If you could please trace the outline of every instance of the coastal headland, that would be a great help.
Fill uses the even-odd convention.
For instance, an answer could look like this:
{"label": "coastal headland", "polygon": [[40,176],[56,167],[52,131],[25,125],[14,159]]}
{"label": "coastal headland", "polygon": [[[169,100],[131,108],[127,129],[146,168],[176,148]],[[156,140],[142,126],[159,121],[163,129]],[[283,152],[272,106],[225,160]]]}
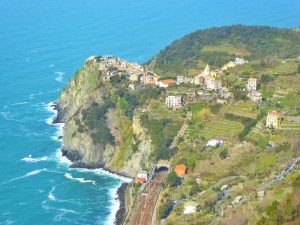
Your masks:
{"label": "coastal headland", "polygon": [[[235,25],[196,31],[174,42],[143,65],[127,61],[114,56],[90,56],[76,73],[56,101],[55,108],[58,112],[54,122],[65,123],[61,149],[63,155],[72,161],[74,167],[94,169],[99,168],[134,179],[131,183],[122,185],[118,192],[120,208],[116,216],[116,224],[210,224],[255,224],[268,224],[263,221],[297,222],[300,218],[297,213],[300,209],[300,204],[297,198],[300,188],[300,175],[297,168],[300,151],[300,95],[299,91],[300,79],[300,34],[297,30],[259,26]],[[163,173],[159,168],[166,168]]]}

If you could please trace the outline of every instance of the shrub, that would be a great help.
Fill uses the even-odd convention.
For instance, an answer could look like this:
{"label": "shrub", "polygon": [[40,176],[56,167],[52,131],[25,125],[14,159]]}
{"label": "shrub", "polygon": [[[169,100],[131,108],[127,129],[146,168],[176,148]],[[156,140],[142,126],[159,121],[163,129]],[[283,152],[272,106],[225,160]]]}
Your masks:
{"label": "shrub", "polygon": [[167,217],[173,208],[173,203],[171,199],[166,199],[163,204],[159,207],[159,217],[160,219],[164,219],[167,218]]}
{"label": "shrub", "polygon": [[177,186],[179,182],[179,178],[174,171],[173,171],[169,173],[166,180],[167,185],[171,187]]}
{"label": "shrub", "polygon": [[222,150],[219,152],[219,155],[221,157],[219,158],[224,159],[228,157],[228,149],[226,148]]}
{"label": "shrub", "polygon": [[260,83],[261,83],[265,84],[274,80],[275,79],[271,76],[267,74],[263,74],[260,79]]}
{"label": "shrub", "polygon": [[222,108],[222,104],[213,104],[215,105],[211,105],[209,106],[211,111],[213,114],[217,114],[220,110]]}
{"label": "shrub", "polygon": [[196,183],[192,184],[192,185],[189,191],[189,194],[192,196],[200,192],[201,192],[201,190],[200,186]]}
{"label": "shrub", "polygon": [[300,175],[298,175],[293,182],[293,187],[296,188],[300,187]]}

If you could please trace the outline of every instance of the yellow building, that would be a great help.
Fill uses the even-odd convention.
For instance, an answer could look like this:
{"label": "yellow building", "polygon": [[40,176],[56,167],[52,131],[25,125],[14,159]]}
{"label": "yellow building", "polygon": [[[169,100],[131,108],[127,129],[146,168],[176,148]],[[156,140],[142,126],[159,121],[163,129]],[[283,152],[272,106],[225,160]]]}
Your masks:
{"label": "yellow building", "polygon": [[222,71],[225,71],[231,68],[237,67],[236,66],[236,64],[235,63],[231,61],[231,62],[228,63],[222,67]]}
{"label": "yellow building", "polygon": [[274,111],[270,112],[269,112],[267,116],[266,123],[266,127],[273,128],[278,128],[280,125],[281,120],[281,116],[280,112]]}

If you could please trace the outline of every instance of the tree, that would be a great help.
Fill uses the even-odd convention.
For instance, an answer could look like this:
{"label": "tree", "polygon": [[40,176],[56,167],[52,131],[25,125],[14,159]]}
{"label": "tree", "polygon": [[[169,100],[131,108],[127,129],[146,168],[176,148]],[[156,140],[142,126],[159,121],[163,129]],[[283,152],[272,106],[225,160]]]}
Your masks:
{"label": "tree", "polygon": [[300,63],[298,66],[298,72],[300,75]]}
{"label": "tree", "polygon": [[169,173],[166,180],[168,186],[172,187],[177,186],[179,182],[179,178],[178,177],[174,171],[173,171]]}

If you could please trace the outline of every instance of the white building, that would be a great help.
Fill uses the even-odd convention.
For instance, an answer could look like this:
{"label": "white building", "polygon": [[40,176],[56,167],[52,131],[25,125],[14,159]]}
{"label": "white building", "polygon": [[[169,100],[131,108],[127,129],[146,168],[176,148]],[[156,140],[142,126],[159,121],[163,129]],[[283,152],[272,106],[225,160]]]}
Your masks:
{"label": "white building", "polygon": [[236,196],[232,202],[232,204],[236,204],[240,203],[243,198],[243,196]]}
{"label": "white building", "polygon": [[216,79],[212,77],[207,77],[205,81],[207,89],[209,90],[213,90],[216,91],[222,88],[221,81]]}
{"label": "white building", "polygon": [[224,141],[223,140],[215,139],[211,139],[207,142],[206,146],[209,147],[213,147],[220,146],[224,144]]}
{"label": "white building", "polygon": [[177,76],[176,84],[178,85],[182,83],[193,83],[194,79],[193,81],[193,78],[188,77],[179,75],[180,76]]}
{"label": "white building", "polygon": [[196,202],[190,201],[192,202],[188,202],[184,204],[184,214],[189,215],[187,214],[192,214],[196,212],[198,205]]}
{"label": "white building", "polygon": [[226,99],[230,98],[231,94],[228,88],[224,87],[223,86],[220,90],[220,94],[221,98]]}
{"label": "white building", "polygon": [[260,92],[256,91],[252,91],[247,94],[247,95],[250,99],[250,100],[254,102],[258,102],[262,101],[262,94]]}
{"label": "white building", "polygon": [[265,196],[265,191],[258,191],[258,193],[257,194],[259,199],[263,199]]}
{"label": "white building", "polygon": [[226,184],[221,187],[221,191],[223,192],[229,189],[229,186]]}
{"label": "white building", "polygon": [[235,64],[238,65],[242,65],[248,62],[242,58],[236,58],[235,60]]}
{"label": "white building", "polygon": [[247,91],[256,91],[257,89],[257,79],[255,78],[249,78],[246,86]]}
{"label": "white building", "polygon": [[166,99],[166,106],[169,108],[176,108],[174,109],[182,107],[183,103],[182,98],[181,96],[168,96]]}
{"label": "white building", "polygon": [[130,85],[129,83],[128,90],[134,91],[135,90],[135,86],[132,82]]}

